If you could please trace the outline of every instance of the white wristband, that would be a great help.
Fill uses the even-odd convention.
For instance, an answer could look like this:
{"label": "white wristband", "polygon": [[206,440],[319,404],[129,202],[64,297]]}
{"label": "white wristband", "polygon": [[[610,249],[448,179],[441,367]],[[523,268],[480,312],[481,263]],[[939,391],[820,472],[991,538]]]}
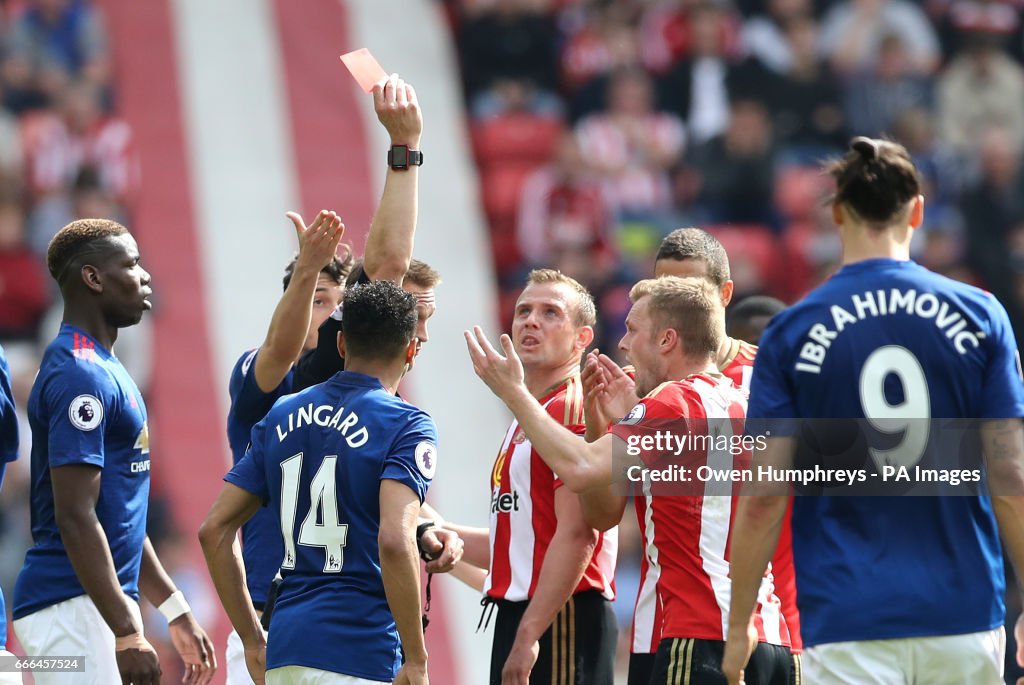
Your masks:
{"label": "white wristband", "polygon": [[186,613],[190,612],[191,608],[185,599],[182,592],[179,590],[172,593],[158,608],[158,609],[164,616],[169,623]]}

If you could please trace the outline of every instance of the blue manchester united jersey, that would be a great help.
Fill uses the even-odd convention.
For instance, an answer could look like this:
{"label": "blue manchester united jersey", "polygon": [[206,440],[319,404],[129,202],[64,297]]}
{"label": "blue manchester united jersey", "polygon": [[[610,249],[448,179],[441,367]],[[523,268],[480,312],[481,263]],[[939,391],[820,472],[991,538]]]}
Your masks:
{"label": "blue manchester united jersey", "polygon": [[385,597],[378,551],[380,480],[389,479],[405,484],[423,500],[436,467],[436,429],[429,415],[387,392],[377,379],[354,372],[341,372],[326,382],[280,400],[253,429],[249,451],[224,479],[264,499],[279,519],[284,540],[283,575],[268,638],[267,667],[304,666],[376,681],[392,681],[400,666],[400,644],[395,623]]}
{"label": "blue manchester united jersey", "polygon": [[[242,355],[233,368],[229,383],[229,391],[231,402],[227,422],[227,432],[234,465],[242,459],[248,446],[252,427],[266,415],[276,400],[292,391],[293,369],[289,371],[278,387],[268,393],[262,391],[255,381],[253,370],[259,349],[249,351]],[[254,603],[262,606],[266,601],[271,583],[280,566],[284,550],[277,516],[267,508],[262,508],[242,527],[242,552],[246,575],[247,586]]]}
{"label": "blue manchester united jersey", "polygon": [[[951,457],[978,456],[977,432],[960,433],[961,444],[940,428],[951,420],[1024,417],[1024,396],[1016,345],[1005,310],[989,293],[935,274],[913,262],[874,258],[847,265],[804,300],[776,316],[765,331],[754,368],[748,414],[750,425],[771,425],[780,433],[795,425],[781,419],[842,419],[858,419],[888,435],[888,441],[870,452],[878,471],[904,466],[911,474],[918,465],[949,465]],[[989,496],[885,497],[801,496],[794,500],[792,531],[801,625],[805,644],[958,634],[990,630],[1004,623],[1004,583],[1000,543]],[[823,437],[822,444],[846,439],[836,434]]]}
{"label": "blue manchester united jersey", "polygon": [[[13,400],[10,373],[6,357],[2,347],[0,347],[0,482],[2,482],[2,475],[6,464],[17,459],[19,446],[18,421]],[[6,609],[3,595],[0,591],[0,650],[5,648],[7,631],[6,624]]]}
{"label": "blue manchester united jersey", "polygon": [[14,587],[14,618],[19,618],[62,601],[85,594],[67,556],[55,519],[51,469],[69,465],[89,465],[101,469],[101,485],[95,513],[106,535],[118,580],[125,593],[138,600],[138,578],[145,536],[150,478],[149,440],[146,409],[137,386],[116,357],[80,329],[63,323],[57,337],[47,348],[29,398],[28,411],[32,439],[31,454],[31,527],[34,544]]}

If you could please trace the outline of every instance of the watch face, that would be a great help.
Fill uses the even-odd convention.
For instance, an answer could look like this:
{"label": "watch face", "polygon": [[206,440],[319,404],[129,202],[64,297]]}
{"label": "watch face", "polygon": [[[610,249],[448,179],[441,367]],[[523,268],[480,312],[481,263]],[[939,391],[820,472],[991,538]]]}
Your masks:
{"label": "watch face", "polygon": [[404,168],[408,166],[408,148],[405,146],[393,146],[391,149],[391,154],[392,158],[390,163],[392,167]]}

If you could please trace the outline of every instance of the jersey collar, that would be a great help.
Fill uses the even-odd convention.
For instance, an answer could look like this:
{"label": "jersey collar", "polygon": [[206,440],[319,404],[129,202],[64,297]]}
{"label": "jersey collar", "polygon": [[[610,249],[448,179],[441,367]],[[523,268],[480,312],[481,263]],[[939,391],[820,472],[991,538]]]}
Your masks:
{"label": "jersey collar", "polygon": [[718,366],[719,370],[724,370],[731,364],[738,354],[741,347],[741,344],[739,340],[734,338],[730,338],[730,346],[729,351],[725,359]]}
{"label": "jersey collar", "polygon": [[538,401],[542,404],[548,400],[568,384],[571,380],[580,376],[580,371],[576,371],[544,390]]}
{"label": "jersey collar", "polygon": [[344,370],[337,373],[333,378],[336,382],[352,385],[384,389],[383,383],[378,378],[354,371]]}
{"label": "jersey collar", "polygon": [[99,353],[101,357],[109,359],[116,359],[116,356],[93,337],[82,329],[72,324],[66,322],[62,322],[58,335],[67,335],[71,337],[78,336],[83,340],[89,341],[91,349]]}
{"label": "jersey collar", "polygon": [[845,265],[840,268],[836,275],[841,275],[851,273],[859,273],[864,271],[887,267],[906,268],[919,268],[919,266],[914,260],[900,260],[889,258],[874,258],[862,260]]}

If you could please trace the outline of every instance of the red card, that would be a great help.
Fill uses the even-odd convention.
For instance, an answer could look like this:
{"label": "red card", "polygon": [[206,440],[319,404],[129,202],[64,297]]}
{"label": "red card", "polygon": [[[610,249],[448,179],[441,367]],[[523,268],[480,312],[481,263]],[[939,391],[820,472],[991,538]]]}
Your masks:
{"label": "red card", "polygon": [[371,92],[376,84],[386,79],[388,75],[366,47],[341,55],[340,58],[348,69],[353,77],[364,91]]}

